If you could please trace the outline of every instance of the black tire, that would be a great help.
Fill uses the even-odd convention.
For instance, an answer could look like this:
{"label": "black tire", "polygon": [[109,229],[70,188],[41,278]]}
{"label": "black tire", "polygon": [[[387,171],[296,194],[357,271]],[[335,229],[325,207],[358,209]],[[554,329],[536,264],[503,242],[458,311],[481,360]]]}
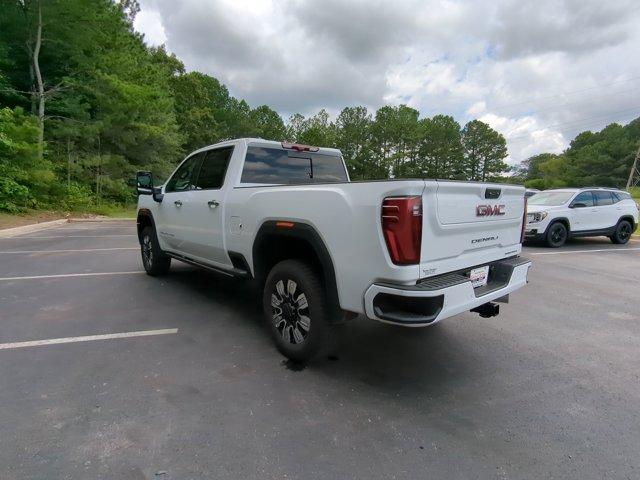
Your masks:
{"label": "black tire", "polygon": [[633,232],[633,225],[627,220],[622,220],[617,224],[614,234],[610,238],[614,244],[626,244],[630,239]]}
{"label": "black tire", "polygon": [[265,283],[263,294],[263,312],[278,351],[286,357],[295,362],[306,363],[330,348],[332,327],[329,323],[327,316],[326,295],[317,273],[306,263],[296,260],[284,260],[275,265],[271,270]]}
{"label": "black tire", "polygon": [[546,235],[545,239],[547,246],[554,248],[558,248],[564,245],[568,237],[568,232],[567,228],[563,223],[559,222],[555,222],[549,226]]}
{"label": "black tire", "polygon": [[165,274],[169,270],[171,262],[171,258],[164,253],[160,248],[154,227],[148,226],[143,229],[140,240],[142,263],[147,274],[151,276],[157,276]]}

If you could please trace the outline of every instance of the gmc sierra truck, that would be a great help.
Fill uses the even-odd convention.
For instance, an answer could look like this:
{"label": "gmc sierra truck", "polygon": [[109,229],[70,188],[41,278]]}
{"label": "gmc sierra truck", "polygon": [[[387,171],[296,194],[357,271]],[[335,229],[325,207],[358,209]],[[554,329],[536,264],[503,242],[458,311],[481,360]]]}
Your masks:
{"label": "gmc sierra truck", "polygon": [[168,272],[172,258],[230,276],[250,279],[260,287],[264,315],[279,351],[293,361],[307,361],[324,349],[335,324],[360,314],[374,320],[409,327],[429,326],[461,312],[474,311],[486,318],[498,314],[500,306],[493,302],[506,302],[510,293],[525,285],[531,262],[520,256],[526,217],[525,190],[522,186],[422,179],[351,182],[340,150],[256,139],[237,139],[202,148],[189,155],[162,186],[155,186],[150,172],[137,172],[137,190],[139,194],[137,223],[143,266],[151,277]]}

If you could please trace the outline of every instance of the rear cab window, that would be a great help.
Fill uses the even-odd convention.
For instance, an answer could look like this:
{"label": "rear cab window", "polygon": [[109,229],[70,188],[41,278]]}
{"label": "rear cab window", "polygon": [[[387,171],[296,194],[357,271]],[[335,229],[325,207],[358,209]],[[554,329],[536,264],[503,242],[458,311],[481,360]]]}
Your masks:
{"label": "rear cab window", "polygon": [[348,178],[341,155],[324,152],[297,151],[278,147],[250,145],[247,150],[241,178],[241,184],[261,184],[282,185],[320,183],[347,182]]}

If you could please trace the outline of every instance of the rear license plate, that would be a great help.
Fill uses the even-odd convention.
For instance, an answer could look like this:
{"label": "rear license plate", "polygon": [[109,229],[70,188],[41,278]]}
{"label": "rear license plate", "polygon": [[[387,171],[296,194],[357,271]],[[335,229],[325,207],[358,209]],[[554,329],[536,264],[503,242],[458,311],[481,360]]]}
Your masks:
{"label": "rear license plate", "polygon": [[479,267],[471,270],[469,275],[473,288],[481,287],[486,285],[488,280],[489,266]]}

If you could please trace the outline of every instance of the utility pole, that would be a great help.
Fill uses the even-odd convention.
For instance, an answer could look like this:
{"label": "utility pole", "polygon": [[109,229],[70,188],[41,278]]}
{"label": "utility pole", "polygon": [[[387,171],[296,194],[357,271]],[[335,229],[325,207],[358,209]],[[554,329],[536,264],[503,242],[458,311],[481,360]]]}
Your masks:
{"label": "utility pole", "polygon": [[635,157],[629,176],[626,186],[626,190],[629,191],[633,187],[637,186],[640,182],[640,146],[639,144]]}

